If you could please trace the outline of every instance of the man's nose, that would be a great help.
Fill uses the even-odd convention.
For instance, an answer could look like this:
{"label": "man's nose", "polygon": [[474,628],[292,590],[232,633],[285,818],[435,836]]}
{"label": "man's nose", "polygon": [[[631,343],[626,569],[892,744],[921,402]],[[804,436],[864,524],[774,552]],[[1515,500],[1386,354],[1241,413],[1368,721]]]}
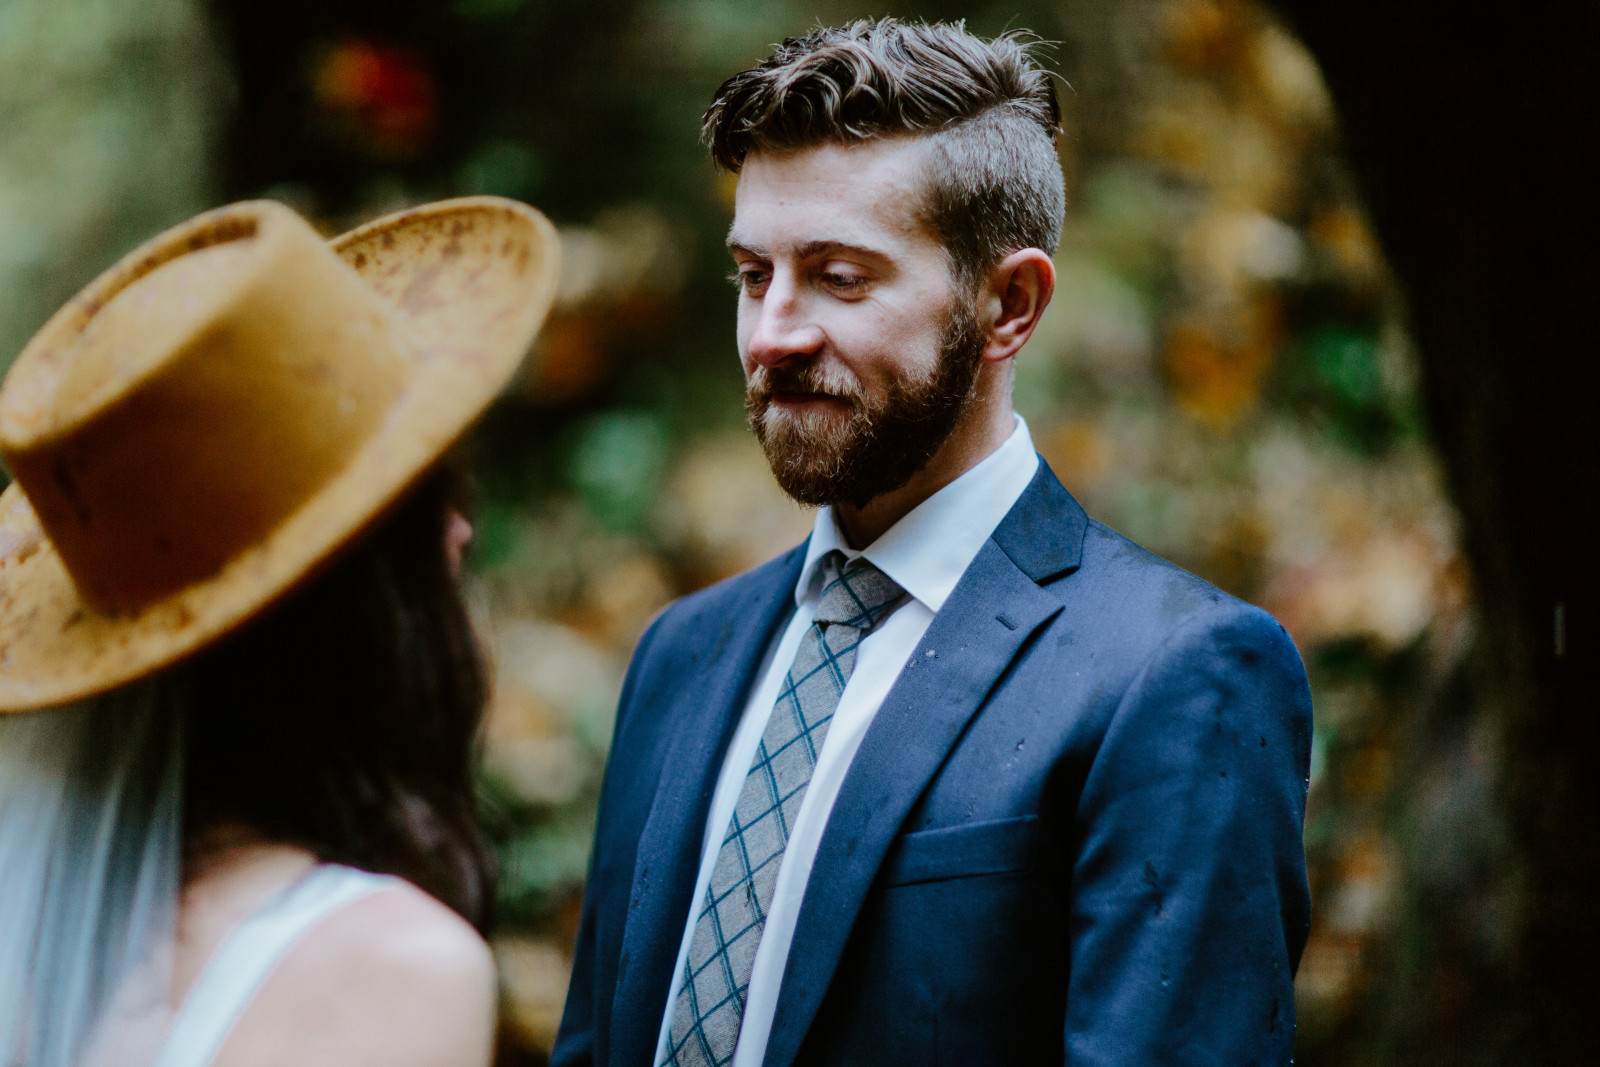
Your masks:
{"label": "man's nose", "polygon": [[771,367],[793,359],[813,356],[822,350],[824,333],[807,312],[803,294],[785,279],[774,279],[754,312],[757,318],[748,343],[748,355],[751,361],[765,367]]}

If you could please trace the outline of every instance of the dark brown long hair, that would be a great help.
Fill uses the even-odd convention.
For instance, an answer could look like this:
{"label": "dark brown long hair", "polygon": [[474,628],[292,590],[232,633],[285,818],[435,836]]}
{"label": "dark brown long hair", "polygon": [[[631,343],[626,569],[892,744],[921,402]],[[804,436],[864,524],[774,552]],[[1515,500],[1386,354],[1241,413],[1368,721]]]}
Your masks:
{"label": "dark brown long hair", "polygon": [[487,685],[485,668],[458,585],[443,551],[447,510],[462,503],[464,481],[459,464],[450,460],[431,472],[349,549],[295,593],[235,634],[170,671],[187,707],[184,839],[191,864],[216,833],[237,825],[266,839],[305,846],[324,860],[402,876],[455,909],[482,931],[492,916],[495,870],[476,821],[472,767]]}

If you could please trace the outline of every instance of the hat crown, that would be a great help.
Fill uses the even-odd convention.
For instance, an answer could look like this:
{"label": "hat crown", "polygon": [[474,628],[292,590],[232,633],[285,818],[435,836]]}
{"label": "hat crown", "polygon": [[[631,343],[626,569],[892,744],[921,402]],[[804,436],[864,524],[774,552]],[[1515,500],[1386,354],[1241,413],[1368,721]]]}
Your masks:
{"label": "hat crown", "polygon": [[62,360],[60,377],[52,392],[51,403],[40,412],[49,420],[40,430],[59,433],[63,428],[84,420],[184,348],[193,335],[221,316],[256,252],[253,233],[198,249],[164,263],[128,284],[90,318]]}
{"label": "hat crown", "polygon": [[252,202],[210,212],[138,249],[59,312],[20,355],[0,396],[0,450],[86,603],[105,613],[131,613],[217,571],[277,526],[338,472],[374,433],[406,384],[413,364],[412,345],[388,305],[293,212],[272,202]]}

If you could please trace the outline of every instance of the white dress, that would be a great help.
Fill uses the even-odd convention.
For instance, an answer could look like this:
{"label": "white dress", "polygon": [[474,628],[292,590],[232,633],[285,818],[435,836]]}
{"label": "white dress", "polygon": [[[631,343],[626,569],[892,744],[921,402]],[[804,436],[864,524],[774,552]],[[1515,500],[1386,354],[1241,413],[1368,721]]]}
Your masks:
{"label": "white dress", "polygon": [[261,907],[222,941],[185,997],[152,1067],[208,1067],[255,993],[289,949],[318,922],[340,908],[379,889],[395,884],[399,879],[333,864],[322,864]]}

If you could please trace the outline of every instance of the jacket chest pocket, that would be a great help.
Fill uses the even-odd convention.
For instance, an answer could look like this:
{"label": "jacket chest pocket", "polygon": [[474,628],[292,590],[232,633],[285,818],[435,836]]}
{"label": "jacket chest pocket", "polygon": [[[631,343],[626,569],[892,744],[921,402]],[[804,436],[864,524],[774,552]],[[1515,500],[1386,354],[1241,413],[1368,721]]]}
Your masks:
{"label": "jacket chest pocket", "polygon": [[1036,848],[1038,815],[1028,815],[948,827],[929,829],[903,834],[890,851],[880,872],[881,883],[885,888],[946,880],[1025,871],[1033,867]]}

